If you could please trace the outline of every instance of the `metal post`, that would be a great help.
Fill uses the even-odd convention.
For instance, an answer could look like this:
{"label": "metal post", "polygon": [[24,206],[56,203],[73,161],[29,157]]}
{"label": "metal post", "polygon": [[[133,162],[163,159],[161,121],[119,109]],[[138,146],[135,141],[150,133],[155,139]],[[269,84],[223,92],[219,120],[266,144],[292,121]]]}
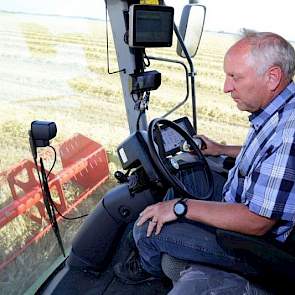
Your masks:
{"label": "metal post", "polygon": [[[136,125],[139,114],[139,111],[134,109],[134,102],[130,92],[128,83],[129,79],[129,74],[133,74],[136,68],[136,65],[134,53],[124,41],[124,36],[126,32],[126,27],[124,15],[124,11],[127,12],[128,10],[128,5],[127,1],[107,0],[107,8],[111,26],[113,35],[119,69],[120,70],[125,69],[125,71],[121,71],[120,74],[121,81],[126,110],[128,121],[130,133],[136,131]],[[147,129],[147,124],[146,115],[142,114],[140,118],[140,129]]]}

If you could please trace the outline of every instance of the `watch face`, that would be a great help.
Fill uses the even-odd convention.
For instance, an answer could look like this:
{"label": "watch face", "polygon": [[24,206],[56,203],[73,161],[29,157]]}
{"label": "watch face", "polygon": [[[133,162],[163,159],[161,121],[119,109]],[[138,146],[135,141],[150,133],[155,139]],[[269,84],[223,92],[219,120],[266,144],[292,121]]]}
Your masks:
{"label": "watch face", "polygon": [[185,216],[187,212],[187,207],[186,203],[187,199],[183,199],[179,200],[179,201],[175,203],[173,210],[175,214],[178,218],[185,217]]}
{"label": "watch face", "polygon": [[180,203],[176,203],[174,207],[174,211],[177,216],[182,216],[186,210],[185,206],[183,205],[185,204]]}

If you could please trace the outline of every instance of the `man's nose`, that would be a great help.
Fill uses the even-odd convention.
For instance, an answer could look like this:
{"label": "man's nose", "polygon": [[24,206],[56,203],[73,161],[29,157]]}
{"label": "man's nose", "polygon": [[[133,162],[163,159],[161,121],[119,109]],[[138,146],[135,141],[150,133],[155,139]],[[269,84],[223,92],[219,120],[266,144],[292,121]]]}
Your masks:
{"label": "man's nose", "polygon": [[226,78],[224,84],[224,90],[223,88],[224,93],[228,93],[233,91],[234,87],[233,88],[233,84],[231,80],[232,79]]}

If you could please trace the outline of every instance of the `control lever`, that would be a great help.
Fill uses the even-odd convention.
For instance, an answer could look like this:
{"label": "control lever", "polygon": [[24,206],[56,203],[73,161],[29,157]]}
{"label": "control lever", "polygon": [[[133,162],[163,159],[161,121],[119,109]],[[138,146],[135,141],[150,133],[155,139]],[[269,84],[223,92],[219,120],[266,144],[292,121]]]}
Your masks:
{"label": "control lever", "polygon": [[[196,144],[200,150],[203,150],[207,148],[206,143],[201,138],[196,136],[197,137],[193,137],[193,139]],[[182,145],[181,150],[185,152],[190,152],[191,150],[190,145],[186,142],[188,141],[184,141]]]}
{"label": "control lever", "polygon": [[114,176],[118,181],[120,184],[125,183],[129,182],[128,181],[128,176],[122,172],[120,171],[116,171],[114,174]]}

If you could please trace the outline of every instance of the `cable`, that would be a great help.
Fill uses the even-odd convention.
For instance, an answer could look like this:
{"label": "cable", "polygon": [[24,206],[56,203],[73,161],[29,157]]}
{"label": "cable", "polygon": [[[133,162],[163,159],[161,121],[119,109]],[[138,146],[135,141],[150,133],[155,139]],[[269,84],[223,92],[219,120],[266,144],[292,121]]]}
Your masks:
{"label": "cable", "polygon": [[105,16],[106,22],[105,21],[106,27],[106,39],[107,43],[106,41],[107,53],[107,66],[108,74],[112,74],[119,73],[121,72],[126,73],[126,69],[125,68],[123,69],[111,72],[110,73],[109,62],[109,46],[108,29],[108,22],[107,24],[108,19],[107,0],[105,2],[105,14],[106,12]]}
{"label": "cable", "polygon": [[150,91],[147,91],[141,100],[140,100],[136,103],[139,103],[139,111],[140,111],[138,116],[136,126],[136,130],[139,131],[139,125],[140,119],[142,115],[143,114],[144,114],[147,109],[148,111],[148,106],[150,94]]}
{"label": "cable", "polygon": [[49,146],[52,150],[53,148],[54,154],[54,160],[52,166],[49,171],[47,175],[47,179],[48,178],[54,167],[56,162],[57,156],[57,154],[55,148],[53,146]]}
{"label": "cable", "polygon": [[57,212],[63,219],[68,220],[74,220],[83,218],[88,216],[90,214],[86,214],[74,217],[67,217],[65,216],[61,213],[60,213],[52,199],[51,200],[52,202],[54,207]]}
{"label": "cable", "polygon": [[145,111],[140,110],[140,112],[138,116],[136,126],[136,130],[139,131],[139,124],[141,116]]}
{"label": "cable", "polygon": [[52,199],[51,194],[50,195],[50,199],[49,199],[51,203],[55,210],[58,214],[59,215],[64,219],[67,220],[74,220],[83,218],[88,216],[89,215],[88,213],[86,214],[74,217],[67,217],[62,214],[58,209],[56,205]]}
{"label": "cable", "polygon": [[[43,196],[47,194],[48,196],[49,201],[55,210],[63,219],[68,220],[74,220],[86,217],[90,214],[87,214],[89,213],[74,217],[67,217],[62,214],[58,209],[56,205],[52,199],[49,188],[48,187],[49,193],[50,194],[46,193],[46,191],[44,185],[46,186],[46,182],[48,184],[48,178],[51,172],[55,165],[56,161],[56,151],[54,147],[50,146],[48,146],[54,150],[54,155],[55,155],[53,164],[49,171],[45,177],[42,177],[42,180],[41,178],[37,163],[37,159],[34,159],[35,164],[38,176],[39,181]],[[42,160],[42,165],[44,166],[42,157],[41,159],[40,157],[40,166]]]}
{"label": "cable", "polygon": [[[143,51],[143,62],[145,66],[145,67],[149,67],[150,65],[150,60],[148,56],[147,57],[146,52],[144,48]],[[147,60],[147,63],[144,61]]]}
{"label": "cable", "polygon": [[[72,217],[67,217],[62,214],[58,209],[56,205],[52,199],[50,193],[49,199],[50,197],[50,203],[51,201],[52,205],[56,211],[63,219],[68,220],[73,220],[83,218],[87,216],[88,216],[88,214],[80,215],[82,216]],[[52,146],[48,146],[54,150],[54,155],[55,155],[53,164],[51,168],[46,177],[46,182],[47,180],[47,179],[53,168],[56,162],[56,151],[54,147]],[[40,161],[42,159],[41,157]]]}
{"label": "cable", "polygon": [[139,100],[136,100],[133,93],[131,93],[131,96],[134,103],[135,103]]}

